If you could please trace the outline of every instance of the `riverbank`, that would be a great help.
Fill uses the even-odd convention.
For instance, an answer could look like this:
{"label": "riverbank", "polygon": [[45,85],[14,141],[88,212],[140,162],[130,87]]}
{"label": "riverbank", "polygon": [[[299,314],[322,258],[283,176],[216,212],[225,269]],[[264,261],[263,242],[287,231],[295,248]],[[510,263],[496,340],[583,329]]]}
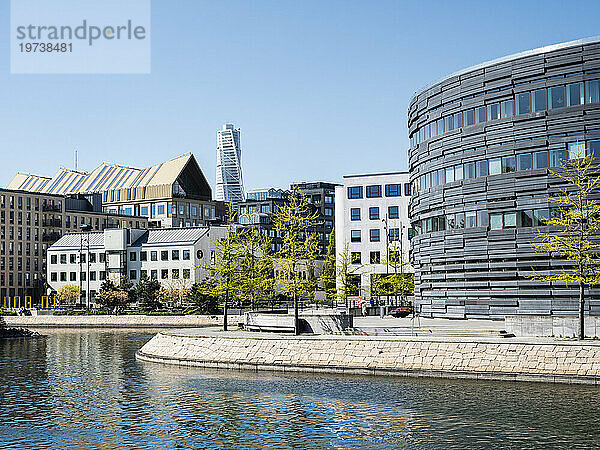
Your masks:
{"label": "riverbank", "polygon": [[[62,315],[58,316],[48,315],[40,315],[36,316],[4,316],[3,320],[7,327],[56,328],[174,328],[179,328],[215,326],[222,326],[223,317],[214,315],[186,315],[170,316],[148,315],[93,315],[71,316]],[[228,323],[232,326],[237,326],[241,316],[228,316]]]}
{"label": "riverbank", "polygon": [[201,330],[185,330],[160,332],[136,353],[138,360],[179,365],[238,370],[357,374],[368,375],[430,377],[543,382],[600,384],[600,343],[545,339],[506,339],[495,337],[468,338],[452,337],[443,338],[380,336],[297,336],[236,331],[225,333],[210,328]]}

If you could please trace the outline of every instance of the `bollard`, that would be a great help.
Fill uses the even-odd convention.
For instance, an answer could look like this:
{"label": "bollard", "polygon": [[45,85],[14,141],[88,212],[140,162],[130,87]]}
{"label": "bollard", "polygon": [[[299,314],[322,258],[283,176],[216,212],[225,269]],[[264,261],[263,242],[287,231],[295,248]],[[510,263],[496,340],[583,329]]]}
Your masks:
{"label": "bollard", "polygon": [[32,297],[30,296],[26,296],[25,299],[25,306],[26,310],[27,308],[32,309]]}

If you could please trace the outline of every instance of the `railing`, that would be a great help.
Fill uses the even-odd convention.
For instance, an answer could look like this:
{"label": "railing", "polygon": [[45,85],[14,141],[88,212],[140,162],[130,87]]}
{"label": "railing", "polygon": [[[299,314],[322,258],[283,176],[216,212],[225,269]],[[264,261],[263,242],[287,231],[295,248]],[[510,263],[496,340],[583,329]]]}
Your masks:
{"label": "railing", "polygon": [[42,211],[45,212],[62,212],[62,208],[61,205],[49,204],[43,204],[42,207]]}

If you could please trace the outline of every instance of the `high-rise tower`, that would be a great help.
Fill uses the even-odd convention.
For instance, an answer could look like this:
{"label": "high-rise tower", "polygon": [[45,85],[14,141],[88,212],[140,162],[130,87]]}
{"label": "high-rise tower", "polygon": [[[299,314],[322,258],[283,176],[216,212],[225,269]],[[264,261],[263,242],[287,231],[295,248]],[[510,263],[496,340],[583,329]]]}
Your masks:
{"label": "high-rise tower", "polygon": [[228,202],[231,202],[234,206],[245,200],[242,175],[241,160],[240,129],[234,128],[234,124],[224,124],[221,130],[217,130],[217,153],[216,176],[216,200]]}

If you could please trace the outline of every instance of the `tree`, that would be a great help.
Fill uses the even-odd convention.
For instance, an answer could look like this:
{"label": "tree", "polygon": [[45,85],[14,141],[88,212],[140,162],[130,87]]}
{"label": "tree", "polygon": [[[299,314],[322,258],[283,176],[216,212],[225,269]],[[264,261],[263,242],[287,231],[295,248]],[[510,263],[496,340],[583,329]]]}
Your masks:
{"label": "tree", "polygon": [[349,306],[348,297],[351,295],[359,295],[357,277],[359,282],[361,270],[364,266],[358,262],[352,260],[352,256],[349,250],[349,244],[346,242],[343,249],[338,254],[336,265],[336,277],[338,289],[337,290],[337,297],[342,300],[346,308],[346,312],[349,313]]}
{"label": "tree", "polygon": [[131,284],[123,281],[123,278],[121,284],[117,287],[112,281],[107,280],[102,283],[100,291],[96,295],[96,302],[108,309],[117,312],[121,308],[122,308],[128,303],[132,301]]}
{"label": "tree", "polygon": [[149,279],[144,273],[141,277],[135,289],[137,298],[141,307],[148,310],[153,310],[158,309],[161,305],[158,294],[161,288],[161,285],[159,281],[155,279]]}
{"label": "tree", "polygon": [[227,332],[228,326],[227,322],[228,320],[227,314],[229,301],[234,294],[236,286],[236,280],[239,270],[238,256],[239,246],[235,228],[235,214],[230,203],[227,207],[226,231],[224,237],[215,241],[210,261],[202,267],[209,273],[210,282],[200,284],[199,288],[204,295],[215,297],[223,300],[223,330]]}
{"label": "tree", "polygon": [[404,255],[398,250],[390,250],[388,255],[380,262],[385,265],[394,273],[384,274],[378,274],[372,278],[372,290],[379,296],[404,296],[414,293],[414,278],[413,274],[407,271],[410,264],[404,259]]}
{"label": "tree", "polygon": [[293,298],[294,306],[294,321],[295,335],[299,334],[299,316],[298,303],[300,298],[313,296],[317,284],[314,275],[314,263],[316,258],[318,242],[315,233],[316,220],[318,216],[304,194],[295,186],[290,194],[286,203],[280,207],[273,217],[275,228],[282,238],[281,248],[277,253],[277,269],[282,276],[278,286],[284,294]]}
{"label": "tree", "polygon": [[254,310],[258,300],[272,297],[274,285],[273,265],[273,261],[271,249],[271,241],[268,237],[264,235],[258,227],[250,226],[237,233],[238,241],[239,271],[236,281],[236,288],[241,301],[249,303]]}
{"label": "tree", "polygon": [[336,263],[335,229],[331,234],[325,259],[322,272],[321,279],[325,295],[325,299],[333,304],[333,302],[337,296],[337,286]]}
{"label": "tree", "polygon": [[597,167],[593,164],[593,156],[586,156],[584,145],[578,145],[578,154],[572,155],[577,159],[568,159],[556,170],[549,169],[550,173],[564,182],[556,196],[549,197],[548,201],[558,206],[551,209],[550,218],[545,222],[550,228],[538,231],[539,243],[532,244],[536,251],[547,253],[552,257],[566,259],[572,263],[571,268],[563,268],[561,272],[534,273],[533,278],[549,282],[577,283],[579,288],[579,314],[578,337],[581,341],[585,336],[584,312],[585,304],[585,287],[600,283],[600,244],[598,240],[600,236],[600,203],[592,197],[599,194],[600,184]]}
{"label": "tree", "polygon": [[182,307],[185,299],[188,297],[192,284],[189,279],[179,278],[174,278],[167,283],[166,285],[161,287],[158,296],[160,301],[172,308],[175,307]]}
{"label": "tree", "polygon": [[194,304],[197,310],[201,314],[216,314],[218,311],[218,298],[213,296],[207,295],[204,292],[208,291],[201,285],[207,283],[212,283],[213,279],[205,279],[199,283],[195,283],[191,288],[189,292],[188,299],[189,302]]}
{"label": "tree", "polygon": [[59,304],[65,303],[66,304],[72,304],[76,302],[80,297],[80,290],[79,286],[75,285],[68,284],[61,287],[58,291],[58,296]]}

